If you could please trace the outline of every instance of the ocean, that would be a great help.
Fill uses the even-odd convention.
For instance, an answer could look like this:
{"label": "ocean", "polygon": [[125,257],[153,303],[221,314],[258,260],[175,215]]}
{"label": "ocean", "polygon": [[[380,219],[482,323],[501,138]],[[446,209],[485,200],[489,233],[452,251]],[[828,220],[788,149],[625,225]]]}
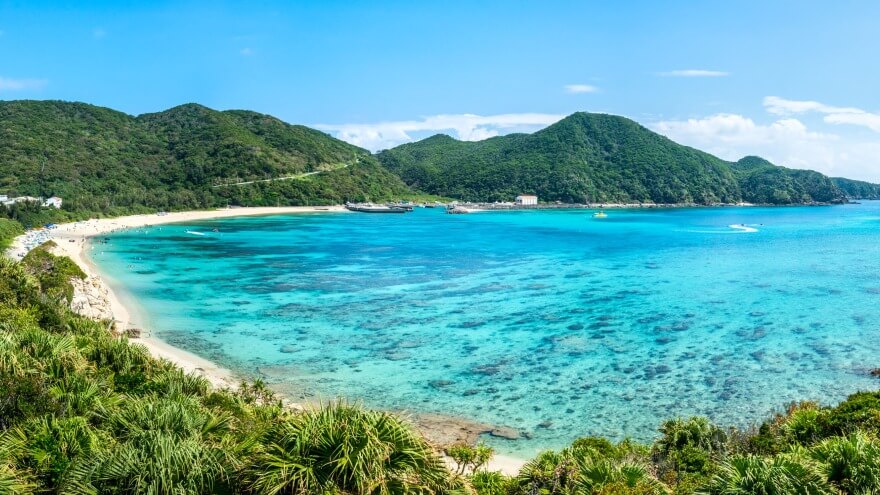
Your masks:
{"label": "ocean", "polygon": [[404,215],[324,213],[223,219],[127,230],[108,235],[108,243],[94,244],[89,254],[102,272],[112,275],[114,288],[128,292],[141,305],[145,325],[159,338],[246,375],[261,378],[294,399],[327,400],[341,396],[376,408],[445,414],[514,429],[522,434],[519,439],[486,438],[501,454],[531,456],[544,448],[559,448],[584,435],[651,440],[663,418],[703,414],[721,425],[745,427],[757,424],[793,400],[816,400],[830,405],[857,391],[878,389],[880,383],[868,370],[880,366],[880,201],[828,207],[632,209],[608,211],[608,218],[596,219],[586,210],[485,212],[449,216],[440,209],[420,209]]}

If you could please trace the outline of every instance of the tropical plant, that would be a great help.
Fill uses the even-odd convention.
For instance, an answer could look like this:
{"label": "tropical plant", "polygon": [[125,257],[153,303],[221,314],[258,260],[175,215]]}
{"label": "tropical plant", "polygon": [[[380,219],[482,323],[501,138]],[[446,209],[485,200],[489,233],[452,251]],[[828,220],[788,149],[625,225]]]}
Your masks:
{"label": "tropical plant", "polygon": [[472,473],[476,472],[490,460],[494,452],[492,448],[481,442],[475,446],[471,446],[463,443],[458,443],[451,446],[446,449],[446,453],[458,466],[458,474],[463,474],[468,470]]}
{"label": "tropical plant", "polygon": [[880,441],[862,432],[858,432],[845,437],[838,437],[830,438],[810,449],[809,454],[812,458],[821,463],[823,472],[829,481],[840,488],[845,493],[855,495],[866,495],[880,493]]}
{"label": "tropical plant", "polygon": [[514,480],[498,472],[482,470],[473,472],[468,478],[472,488],[478,495],[508,495],[511,491],[515,489],[515,484]]}
{"label": "tropical plant", "polygon": [[576,461],[569,452],[544,451],[524,465],[520,470],[516,478],[516,484],[520,492],[530,494],[544,493],[549,494],[567,494],[573,492],[577,473],[577,465]]}
{"label": "tropical plant", "polygon": [[165,398],[156,397],[127,402],[107,418],[107,427],[117,442],[112,449],[102,450],[80,462],[74,469],[68,486],[71,491],[79,492],[174,493],[203,493],[222,490],[231,483],[238,462],[238,456],[248,445],[241,445],[241,439],[230,433],[230,416],[205,410],[195,398],[176,395]]}
{"label": "tropical plant", "polygon": [[645,495],[660,495],[670,493],[669,488],[652,476],[645,465],[633,462],[585,457],[577,459],[577,474],[575,485],[578,495],[594,495],[614,493],[623,493]]}
{"label": "tropical plant", "polygon": [[26,495],[35,492],[36,485],[28,481],[26,475],[18,472],[10,466],[0,463],[0,494],[5,495]]}
{"label": "tropical plant", "polygon": [[429,445],[405,423],[389,413],[367,410],[342,402],[333,402],[297,415],[266,433],[263,449],[245,469],[246,485],[253,491],[269,494],[345,493],[354,494],[439,493],[450,487],[450,475],[442,461]]}
{"label": "tropical plant", "polygon": [[712,495],[831,495],[836,492],[822,474],[817,466],[806,460],[784,455],[768,458],[751,455],[734,456],[721,463],[717,472],[706,487],[697,492]]}

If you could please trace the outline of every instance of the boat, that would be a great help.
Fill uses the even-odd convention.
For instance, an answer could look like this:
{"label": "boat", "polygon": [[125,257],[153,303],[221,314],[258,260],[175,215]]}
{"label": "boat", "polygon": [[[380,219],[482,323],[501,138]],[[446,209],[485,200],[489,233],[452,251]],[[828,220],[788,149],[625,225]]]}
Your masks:
{"label": "boat", "polygon": [[595,218],[607,218],[607,214],[603,211],[599,211],[594,213],[593,213],[592,217]]}
{"label": "boat", "polygon": [[390,208],[397,208],[402,209],[406,211],[413,211],[413,206],[409,204],[403,203],[391,203],[384,205]]}
{"label": "boat", "polygon": [[405,213],[409,210],[401,207],[382,205],[374,205],[370,203],[362,204],[358,204],[346,203],[345,208],[351,211],[366,213]]}

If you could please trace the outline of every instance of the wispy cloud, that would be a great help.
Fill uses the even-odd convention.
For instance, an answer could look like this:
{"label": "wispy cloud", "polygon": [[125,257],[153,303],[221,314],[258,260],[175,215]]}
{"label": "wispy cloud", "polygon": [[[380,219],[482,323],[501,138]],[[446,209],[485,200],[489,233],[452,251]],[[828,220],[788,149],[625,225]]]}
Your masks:
{"label": "wispy cloud", "polygon": [[567,93],[575,94],[594,93],[599,91],[599,88],[595,86],[586,84],[571,84],[563,87]]}
{"label": "wispy cloud", "polygon": [[730,75],[729,72],[713,70],[699,69],[685,69],[681,70],[674,70],[658,73],[658,75],[666,77],[725,77]]}
{"label": "wispy cloud", "polygon": [[246,47],[239,50],[239,54],[243,56],[250,56],[254,53],[252,49],[247,47]]}
{"label": "wispy cloud", "polygon": [[418,138],[413,134],[440,133],[449,133],[460,140],[476,141],[512,132],[525,132],[534,131],[561,120],[565,116],[558,114],[528,113],[516,113],[485,116],[470,114],[444,114],[426,117],[416,120],[371,123],[329,124],[318,124],[313,127],[332,133],[338,138],[355,145],[372,150],[386,149]]}
{"label": "wispy cloud", "polygon": [[8,78],[0,76],[0,91],[12,91],[35,90],[43,89],[49,82],[45,79],[24,79]]}
{"label": "wispy cloud", "polygon": [[768,112],[777,115],[789,115],[809,113],[817,113],[824,114],[823,120],[830,124],[846,124],[866,127],[876,132],[880,132],[880,114],[869,112],[855,107],[839,107],[809,100],[790,100],[774,96],[769,96],[764,99],[763,103]]}

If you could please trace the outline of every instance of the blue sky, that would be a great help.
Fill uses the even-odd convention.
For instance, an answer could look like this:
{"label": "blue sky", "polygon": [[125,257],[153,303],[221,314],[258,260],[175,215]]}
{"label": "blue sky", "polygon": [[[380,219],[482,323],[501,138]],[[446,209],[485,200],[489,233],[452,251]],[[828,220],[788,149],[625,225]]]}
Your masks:
{"label": "blue sky", "polygon": [[623,114],[674,139],[731,159],[757,153],[778,163],[880,182],[880,41],[880,1],[585,2],[538,1],[350,2],[49,2],[0,0],[0,99],[58,99],[83,101],[135,114],[157,111],[191,101],[219,109],[246,108],[271,114],[290,122],[316,126],[354,143],[375,150],[442,131],[463,139],[478,139],[508,132],[535,130],[577,110]]}

